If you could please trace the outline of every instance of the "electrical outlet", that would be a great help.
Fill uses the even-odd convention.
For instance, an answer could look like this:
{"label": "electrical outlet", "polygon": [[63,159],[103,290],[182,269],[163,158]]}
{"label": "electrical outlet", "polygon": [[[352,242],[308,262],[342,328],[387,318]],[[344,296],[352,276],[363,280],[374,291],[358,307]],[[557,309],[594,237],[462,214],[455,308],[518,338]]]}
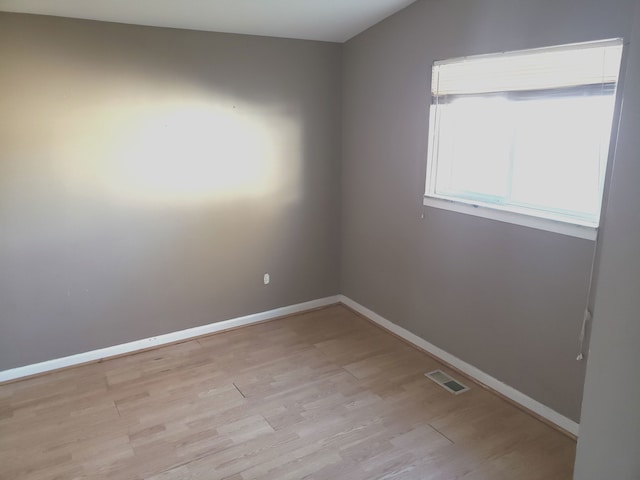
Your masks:
{"label": "electrical outlet", "polygon": [[264,285],[268,285],[270,282],[270,275],[267,273],[265,273],[263,278],[264,284]]}

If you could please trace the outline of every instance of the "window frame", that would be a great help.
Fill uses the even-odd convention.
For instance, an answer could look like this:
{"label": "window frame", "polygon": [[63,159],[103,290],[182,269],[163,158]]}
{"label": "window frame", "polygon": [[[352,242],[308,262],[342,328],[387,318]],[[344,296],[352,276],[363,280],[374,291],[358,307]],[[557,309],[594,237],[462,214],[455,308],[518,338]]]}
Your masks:
{"label": "window frame", "polygon": [[604,163],[603,184],[600,190],[599,207],[600,211],[596,223],[575,217],[571,218],[540,209],[522,207],[512,204],[490,203],[468,198],[438,194],[436,188],[437,155],[433,155],[435,141],[437,142],[436,134],[439,130],[435,124],[437,120],[433,107],[433,93],[430,93],[429,114],[428,144],[425,186],[423,206],[451,211],[562,234],[589,240],[596,240],[602,220],[608,180],[615,148],[619,117],[621,92],[621,83],[623,79],[626,44],[622,38],[614,38],[605,40],[499,53],[456,58],[433,62],[431,72],[436,65],[458,62],[468,59],[479,59],[485,57],[525,55],[532,52],[540,52],[561,49],[577,49],[589,45],[606,45],[616,44],[621,46],[622,52],[619,72],[614,93],[614,108],[607,157]]}

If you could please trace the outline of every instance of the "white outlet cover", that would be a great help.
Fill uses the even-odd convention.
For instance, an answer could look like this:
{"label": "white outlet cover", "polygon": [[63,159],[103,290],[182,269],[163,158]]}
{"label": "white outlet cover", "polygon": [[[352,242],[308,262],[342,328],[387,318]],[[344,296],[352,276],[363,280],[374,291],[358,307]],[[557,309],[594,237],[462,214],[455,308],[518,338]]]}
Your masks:
{"label": "white outlet cover", "polygon": [[270,282],[270,276],[267,272],[264,276],[263,280],[265,285],[268,285]]}

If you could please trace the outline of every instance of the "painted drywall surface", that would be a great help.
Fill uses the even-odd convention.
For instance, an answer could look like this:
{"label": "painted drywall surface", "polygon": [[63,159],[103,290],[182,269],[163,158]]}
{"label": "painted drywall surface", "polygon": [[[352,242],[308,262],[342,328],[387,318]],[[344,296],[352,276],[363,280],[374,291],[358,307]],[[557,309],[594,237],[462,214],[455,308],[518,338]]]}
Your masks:
{"label": "painted drywall surface", "polygon": [[633,0],[562,0],[553,2],[524,0],[431,0],[418,2],[347,42],[344,54],[343,155],[342,182],[343,189],[341,291],[345,295],[577,422],[579,418],[585,366],[576,361],[579,333],[586,300],[594,242],[422,206],[426,163],[431,62],[461,56],[625,36],[629,33]]}
{"label": "painted drywall surface", "polygon": [[[340,98],[341,45],[336,44],[164,29],[5,13],[0,15],[0,339],[0,370],[19,366],[306,301],[338,293],[339,224]],[[272,274],[269,286],[262,285],[265,272]]]}
{"label": "painted drywall surface", "polygon": [[586,377],[580,434],[578,444],[575,473],[576,480],[599,480],[603,479],[636,480],[640,478],[640,290],[640,157],[640,89],[640,6],[636,8],[635,24],[631,41],[620,129],[603,232],[599,280],[595,298],[594,321]]}

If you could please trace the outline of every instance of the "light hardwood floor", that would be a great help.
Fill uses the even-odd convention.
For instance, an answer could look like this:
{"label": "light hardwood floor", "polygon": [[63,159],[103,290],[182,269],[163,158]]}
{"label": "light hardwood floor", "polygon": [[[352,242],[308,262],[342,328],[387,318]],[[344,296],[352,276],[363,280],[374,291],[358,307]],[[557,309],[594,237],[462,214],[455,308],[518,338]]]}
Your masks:
{"label": "light hardwood floor", "polygon": [[432,358],[406,344],[340,305],[299,315],[0,386],[0,479],[147,479],[152,480],[197,479],[362,479],[569,480],[572,476],[575,442],[500,398],[454,373],[473,390],[455,397],[422,375],[442,366]]}

